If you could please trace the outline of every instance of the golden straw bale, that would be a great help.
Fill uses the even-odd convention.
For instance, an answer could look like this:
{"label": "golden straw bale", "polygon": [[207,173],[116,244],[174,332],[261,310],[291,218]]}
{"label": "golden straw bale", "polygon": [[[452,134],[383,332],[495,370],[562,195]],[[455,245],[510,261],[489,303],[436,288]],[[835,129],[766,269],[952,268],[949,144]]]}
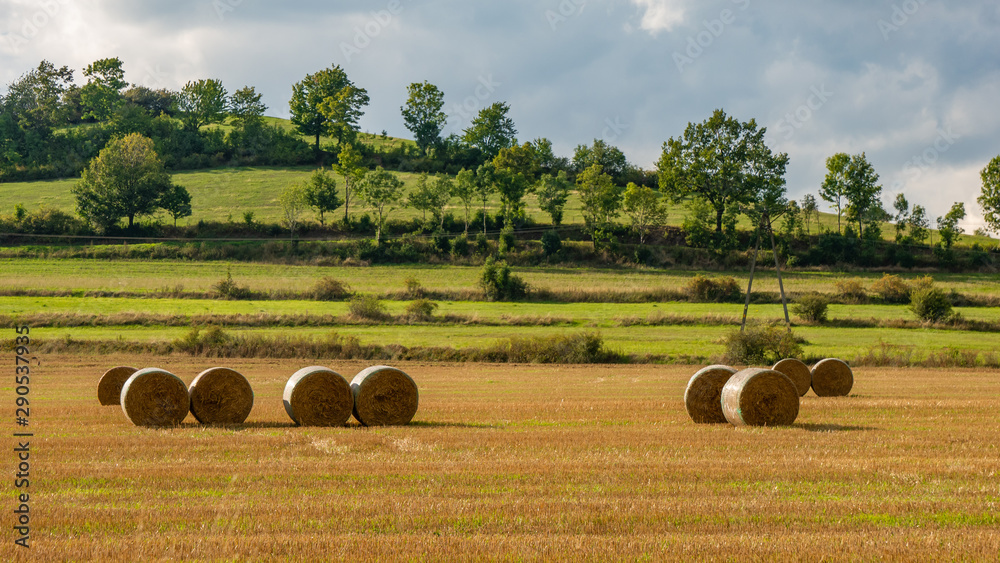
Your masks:
{"label": "golden straw bale", "polygon": [[121,393],[121,404],[126,417],[136,426],[162,427],[179,425],[189,413],[190,399],[187,387],[181,379],[169,372],[156,368],[145,368],[134,373],[124,384]]}
{"label": "golden straw bale", "polygon": [[847,363],[838,359],[825,359],[815,365],[812,370],[812,387],[817,396],[824,397],[845,397],[849,395],[854,385],[854,378],[853,371]]}
{"label": "golden straw bale", "polygon": [[723,411],[728,421],[737,426],[784,426],[793,424],[799,414],[800,398],[796,385],[785,375],[774,370],[754,368],[741,371],[734,375],[723,388],[721,398]]}
{"label": "golden straw bale", "polygon": [[125,383],[138,369],[131,367],[120,366],[112,368],[105,373],[100,380],[98,386],[98,398],[101,405],[106,406],[116,406],[121,404],[121,390]]}
{"label": "golden straw bale", "polygon": [[354,406],[354,399],[350,386],[344,377],[331,369],[319,366],[302,368],[290,377],[284,389],[283,401],[286,412],[295,423],[302,426],[319,426],[324,427],[343,426],[350,417]]}
{"label": "golden straw bale", "polygon": [[381,426],[406,425],[412,420],[418,410],[419,396],[418,387],[411,377],[399,369],[386,366],[372,366],[358,373],[352,381],[351,386],[354,396],[354,417],[365,426]]}
{"label": "golden straw bale", "polygon": [[721,396],[722,389],[737,370],[727,366],[713,365],[700,370],[691,378],[685,391],[684,398],[686,409],[694,422],[700,424],[715,424],[726,423],[727,419],[722,411]]}
{"label": "golden straw bale", "polygon": [[804,363],[797,359],[784,359],[777,363],[772,369],[788,376],[796,386],[801,397],[805,396],[811,387],[812,383],[812,374],[810,368]]}
{"label": "golden straw bale", "polygon": [[194,379],[189,387],[191,413],[203,424],[242,424],[250,414],[254,403],[254,394],[251,385],[243,375],[236,371],[228,368],[216,367],[203,371]]}

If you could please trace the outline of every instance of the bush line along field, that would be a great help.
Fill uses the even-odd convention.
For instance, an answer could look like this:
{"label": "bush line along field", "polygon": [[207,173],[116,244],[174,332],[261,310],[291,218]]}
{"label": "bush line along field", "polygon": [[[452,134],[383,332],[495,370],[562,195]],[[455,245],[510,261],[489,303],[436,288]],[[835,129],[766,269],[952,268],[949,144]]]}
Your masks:
{"label": "bush line along field", "polygon": [[[497,361],[545,361],[530,355],[482,352],[510,345],[511,330],[545,348],[555,339],[591,332],[615,361],[654,362],[718,362],[724,350],[723,337],[740,323],[742,302],[706,303],[688,293],[698,273],[681,271],[548,268],[519,270],[543,301],[485,303],[477,285],[478,267],[426,266],[321,267],[239,264],[116,261],[114,277],[106,277],[107,262],[88,260],[0,260],[0,317],[0,325],[31,324],[49,351],[137,350],[220,355],[311,357],[319,351],[351,358],[464,360],[487,356]],[[937,275],[938,286],[954,292],[954,298],[980,307],[957,307],[960,317],[933,323],[921,322],[904,304],[833,304],[825,323],[794,320],[796,334],[803,339],[806,360],[838,355],[860,365],[996,365],[994,334],[1000,330],[1000,283],[988,275]],[[353,294],[389,298],[375,317],[358,316],[344,297],[324,302],[311,300],[318,280],[331,277],[340,280]],[[773,273],[765,273],[754,282],[757,290],[750,312],[750,322],[780,322],[784,317]],[[795,296],[816,292],[838,297],[840,279],[827,272],[798,272],[786,277],[786,286]],[[192,347],[181,345],[193,327],[223,327],[225,337],[240,344]],[[228,273],[237,285],[246,286],[253,300],[221,300],[215,287]],[[858,277],[858,284],[867,293],[880,277]],[[328,343],[350,340],[349,353]],[[420,298],[434,299],[433,304],[421,305]]]}
{"label": "bush line along field", "polygon": [[[994,560],[1000,552],[998,521],[1000,454],[995,439],[995,401],[1000,389],[995,373],[960,369],[943,378],[937,370],[865,369],[850,399],[804,398],[799,420],[789,428],[750,429],[692,425],[680,399],[691,370],[672,366],[582,366],[400,365],[421,384],[421,409],[409,428],[294,429],[280,405],[281,389],[298,364],[284,360],[230,360],[229,364],[247,376],[259,397],[244,428],[197,427],[191,418],[177,429],[136,429],[116,409],[96,406],[95,383],[108,364],[165,362],[188,383],[211,362],[201,359],[131,355],[94,357],[47,356],[36,390],[46,412],[35,431],[45,437],[44,477],[33,500],[41,511],[32,530],[33,561],[145,559],[273,561],[339,559],[392,560],[470,558],[484,560],[685,560],[757,558],[769,560],[868,559],[917,560]],[[337,368],[350,375],[367,366],[366,362],[341,362]]]}

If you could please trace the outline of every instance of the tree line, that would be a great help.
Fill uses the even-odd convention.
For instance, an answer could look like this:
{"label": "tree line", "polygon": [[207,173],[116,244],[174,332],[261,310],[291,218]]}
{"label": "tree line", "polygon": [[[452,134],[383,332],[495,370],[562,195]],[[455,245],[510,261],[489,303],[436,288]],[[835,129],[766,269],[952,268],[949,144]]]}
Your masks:
{"label": "tree line", "polygon": [[[775,229],[792,238],[810,234],[818,213],[816,197],[809,195],[800,202],[788,201],[784,178],[789,155],[774,153],[765,142],[766,131],[753,120],[744,123],[720,110],[701,123],[690,123],[681,135],[666,141],[655,170],[648,171],[629,163],[621,150],[601,140],[577,147],[572,159],[555,156],[548,138],[519,143],[508,103],[497,102],[481,110],[461,135],[441,136],[448,118],[444,111],[444,93],[430,82],[412,83],[400,112],[416,146],[379,152],[359,140],[359,121],[370,100],[366,90],[354,84],[339,65],[316,72],[293,85],[289,105],[296,136],[264,123],[266,107],[253,87],[243,87],[230,95],[219,79],[190,81],[178,92],[127,84],[119,59],[102,59],[84,68],[85,86],[74,85],[72,71],[45,61],[13,83],[0,101],[0,180],[58,163],[63,153],[52,146],[82,144],[87,148],[68,157],[83,173],[76,192],[79,214],[101,232],[164,208],[175,220],[191,214],[190,194],[170,181],[166,170],[183,168],[184,159],[216,150],[219,160],[242,156],[285,163],[319,162],[321,166],[306,185],[289,187],[281,197],[286,225],[293,233],[305,208],[314,207],[324,225],[328,214],[343,206],[345,222],[356,198],[373,214],[376,240],[381,241],[383,224],[393,209],[408,205],[443,226],[443,210],[451,201],[461,202],[466,233],[476,209],[486,231],[488,201],[497,196],[501,205],[495,221],[508,234],[526,223],[525,196],[534,192],[541,208],[558,227],[571,190],[580,194],[586,231],[597,247],[613,247],[622,214],[641,243],[666,221],[666,203],[684,203],[690,209],[683,228],[689,245],[725,251],[737,246],[737,222],[742,215],[760,228]],[[837,211],[837,235],[864,241],[879,241],[883,223],[895,222],[897,243],[923,245],[931,232],[926,209],[898,194],[892,215],[883,208],[879,176],[865,155],[837,153],[827,160],[827,174],[817,194]],[[150,155],[140,187],[114,186],[114,156],[139,149]],[[992,231],[1000,231],[997,159],[983,171],[983,193],[979,201]],[[958,224],[965,216],[964,204],[957,203],[936,223],[946,252],[962,232]],[[439,174],[423,175],[409,195],[387,168]],[[228,133],[207,126],[229,124]],[[336,175],[343,179],[343,192],[338,191]],[[311,150],[301,137],[312,138]]]}

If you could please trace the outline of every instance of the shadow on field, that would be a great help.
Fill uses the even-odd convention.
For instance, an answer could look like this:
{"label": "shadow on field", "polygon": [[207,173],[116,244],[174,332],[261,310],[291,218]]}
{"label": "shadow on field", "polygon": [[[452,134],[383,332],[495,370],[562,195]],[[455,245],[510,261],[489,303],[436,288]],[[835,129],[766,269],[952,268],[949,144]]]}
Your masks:
{"label": "shadow on field", "polygon": [[[318,428],[324,427],[302,427],[290,422],[254,422],[235,425],[221,424],[217,425],[193,423],[183,423],[177,428],[197,428],[236,431],[271,429]],[[470,429],[504,429],[503,425],[446,422],[417,421],[404,426],[388,427],[370,427],[374,428],[447,428]],[[337,427],[328,427],[332,429],[365,429],[369,428],[350,420],[346,425]]]}
{"label": "shadow on field", "polygon": [[847,426],[832,424],[812,424],[803,423],[799,424],[794,424],[793,427],[811,432],[848,432],[871,431],[879,430],[879,428],[859,426]]}

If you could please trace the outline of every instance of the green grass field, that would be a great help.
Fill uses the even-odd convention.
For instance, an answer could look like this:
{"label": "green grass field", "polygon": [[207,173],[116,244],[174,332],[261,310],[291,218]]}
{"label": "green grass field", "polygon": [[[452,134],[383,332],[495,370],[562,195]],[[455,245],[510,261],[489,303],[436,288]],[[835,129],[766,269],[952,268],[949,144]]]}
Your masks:
{"label": "green grass field", "polygon": [[[111,269],[106,261],[86,259],[67,260],[24,258],[0,258],[0,290],[31,288],[51,290],[92,290],[154,292],[179,286],[188,291],[207,291],[230,271],[237,282],[259,291],[283,290],[308,291],[321,278],[330,276],[346,284],[355,292],[380,294],[404,291],[407,278],[414,278],[426,289],[438,292],[475,289],[481,268],[473,266],[429,265],[376,265],[365,267],[334,267],[299,265],[243,263],[154,261],[117,261]],[[732,275],[745,288],[748,272],[703,272],[678,270],[546,267],[514,268],[513,270],[535,288],[584,292],[682,290],[693,277],[700,274],[711,277]],[[794,271],[783,274],[786,291],[795,294],[813,292],[834,293],[836,282],[848,277],[860,279],[866,288],[881,277],[880,273],[867,272],[854,274],[826,271]],[[933,277],[945,289],[976,296],[1000,296],[1000,278],[992,274],[959,274],[935,273]],[[774,271],[758,270],[753,291],[776,293],[779,289]],[[922,274],[900,274],[907,280],[922,278]]]}

